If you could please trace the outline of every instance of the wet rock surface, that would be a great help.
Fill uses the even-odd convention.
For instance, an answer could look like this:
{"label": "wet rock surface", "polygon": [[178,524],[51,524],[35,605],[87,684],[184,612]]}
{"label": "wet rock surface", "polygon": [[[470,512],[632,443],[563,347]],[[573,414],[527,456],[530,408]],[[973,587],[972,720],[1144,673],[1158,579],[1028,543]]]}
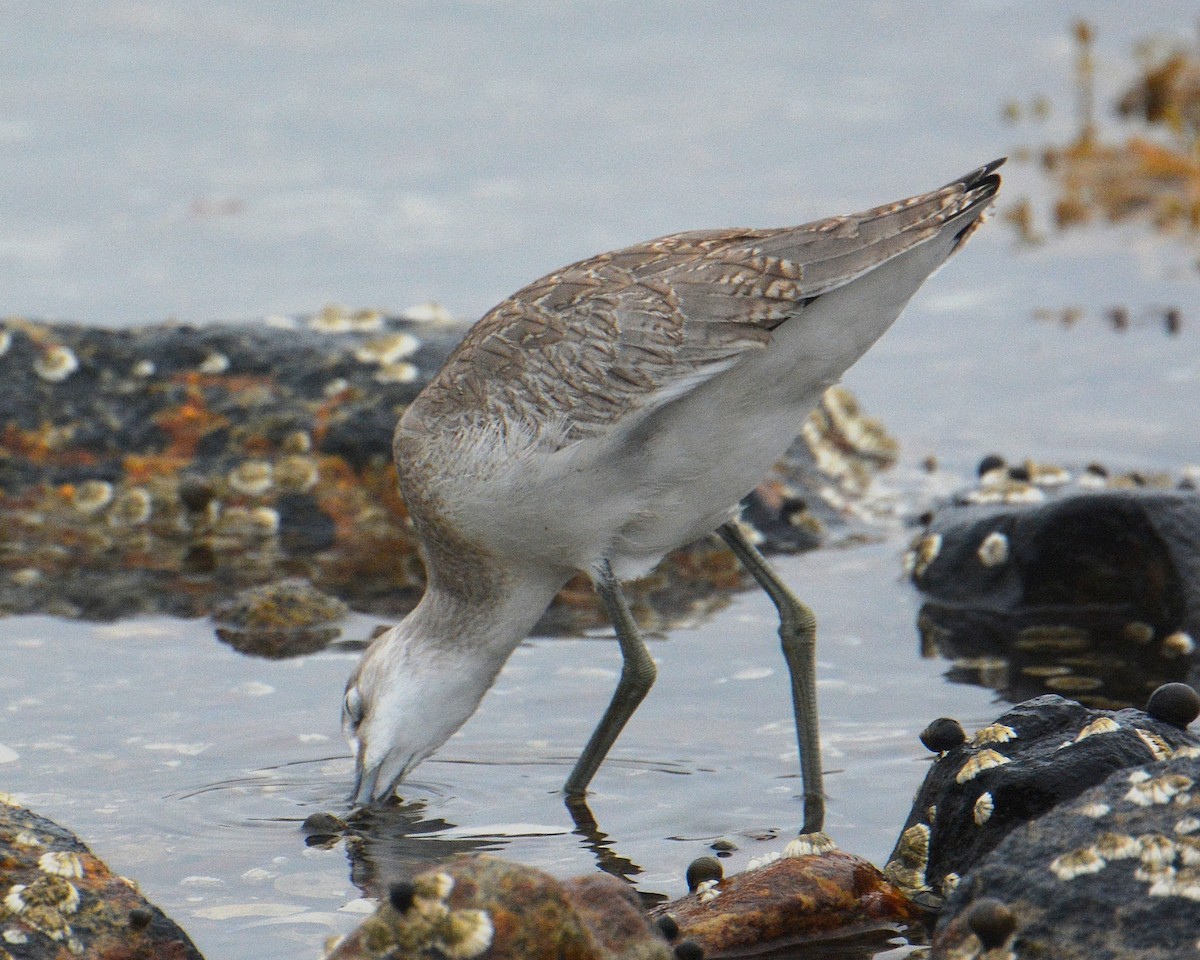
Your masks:
{"label": "wet rock surface", "polygon": [[[151,612],[186,617],[206,615],[246,590],[296,578],[360,611],[398,617],[413,607],[423,590],[423,571],[391,462],[391,436],[402,410],[437,369],[465,328],[331,309],[320,314],[254,325],[162,326],[119,330],[8,319],[0,329],[0,614],[42,613],[101,621]],[[848,518],[874,473],[894,460],[896,443],[839,388],[803,427],[804,439],[746,504],[746,518],[761,531],[766,549],[811,549]],[[744,576],[722,546],[702,542],[677,552],[651,577],[630,589],[635,614],[646,629],[686,621],[723,605]],[[539,634],[577,633],[604,620],[586,577],[569,584],[538,627]],[[297,642],[295,652],[308,652],[321,642],[319,631]],[[264,642],[264,655],[286,655],[287,643]],[[241,627],[237,638],[249,647],[256,641]]]}
{"label": "wet rock surface", "polygon": [[453,858],[442,867],[419,873],[409,881],[395,884],[376,912],[328,953],[328,960],[393,957],[417,960],[451,957],[460,960],[486,956],[490,960],[671,960],[674,954],[659,929],[650,922],[630,885],[602,873],[561,882],[540,871],[488,856]]}
{"label": "wet rock surface", "polygon": [[1059,693],[1098,707],[1140,704],[1163,682],[1199,680],[1194,638],[1200,635],[1200,494],[1195,490],[1121,486],[1120,479],[1084,473],[1091,486],[1044,485],[1006,475],[982,484],[960,503],[940,510],[913,544],[906,565],[914,583],[927,597],[917,623],[925,646],[955,660],[957,673],[997,689],[1012,702],[1044,692]]}
{"label": "wet rock surface", "polygon": [[1200,804],[1200,752],[1193,747],[1186,756],[1116,772],[1100,785],[1057,807],[1053,812],[1017,828],[961,882],[946,903],[932,945],[933,960],[989,960],[1000,957],[1053,957],[1057,960],[1172,960],[1193,954],[1200,939]]}
{"label": "wet rock surface", "polygon": [[873,865],[859,857],[835,849],[816,854],[791,854],[786,849],[783,855],[724,879],[703,881],[687,897],[656,907],[652,912],[680,940],[689,940],[699,946],[707,957],[742,956],[838,938],[850,956],[853,945],[844,939],[855,934],[861,935],[861,956],[870,956],[883,946],[879,934],[890,935],[922,918],[924,914]]}
{"label": "wet rock surface", "polygon": [[16,960],[47,960],[67,956],[84,956],[101,960],[203,960],[200,954],[180,927],[138,894],[135,883],[115,875],[72,834],[56,824],[0,796],[0,957]]}
{"label": "wet rock surface", "polygon": [[972,733],[967,740],[940,753],[917,794],[903,830],[885,868],[885,875],[915,898],[934,905],[954,891],[984,857],[1014,831],[1120,772],[1200,750],[1200,739],[1176,723],[1166,722],[1140,710],[1100,711],[1051,694],[1018,705],[992,723]]}

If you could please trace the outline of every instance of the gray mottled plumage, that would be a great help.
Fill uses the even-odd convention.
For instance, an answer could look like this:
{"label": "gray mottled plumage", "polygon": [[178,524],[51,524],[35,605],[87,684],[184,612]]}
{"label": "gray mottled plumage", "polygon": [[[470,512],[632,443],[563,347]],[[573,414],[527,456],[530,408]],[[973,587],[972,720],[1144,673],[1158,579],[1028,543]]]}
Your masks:
{"label": "gray mottled plumage", "polygon": [[356,748],[358,802],[379,799],[467,720],[509,656],[566,581],[580,569],[592,577],[616,628],[625,663],[617,693],[566,785],[580,795],[653,679],[654,667],[624,604],[618,580],[646,573],[667,551],[717,530],[781,609],[784,654],[791,674],[806,796],[805,824],[818,831],[823,816],[813,660],[814,621],[731,522],[736,504],[785,450],[820,395],[887,329],[922,283],[973,232],[1000,185],[995,162],[929,193],[860,213],[778,230],[741,229],[680,233],[583,260],[535,282],[498,305],[475,325],[403,416],[394,437],[398,480],[424,551],[429,584],[421,603],[404,621],[374,641],[348,684],[344,716],[348,736]]}
{"label": "gray mottled plumage", "polygon": [[991,197],[989,186],[964,178],[935,191],[853,215],[828,218],[796,227],[763,230],[743,229],[697,231],[674,234],[577,262],[530,284],[492,309],[474,326],[405,416],[403,430],[410,433],[478,426],[479,421],[541,423],[552,417],[563,417],[565,429],[554,438],[564,444],[587,437],[640,410],[653,409],[730,366],[742,353],[767,347],[773,329],[801,312],[811,299],[854,280],[876,266],[931,238],[950,220]]}

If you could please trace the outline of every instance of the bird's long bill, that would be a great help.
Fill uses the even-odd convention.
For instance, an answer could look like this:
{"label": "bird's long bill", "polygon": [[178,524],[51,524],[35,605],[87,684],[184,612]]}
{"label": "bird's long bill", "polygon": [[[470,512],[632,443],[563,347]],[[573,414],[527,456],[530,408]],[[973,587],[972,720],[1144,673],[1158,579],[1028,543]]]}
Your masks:
{"label": "bird's long bill", "polygon": [[381,768],[377,766],[368,770],[359,762],[356,766],[355,782],[348,800],[355,806],[364,806],[373,802],[375,795]]}
{"label": "bird's long bill", "polygon": [[392,755],[388,755],[381,763],[369,768],[359,760],[356,764],[355,784],[350,799],[355,806],[364,806],[385,801],[394,794],[397,787],[404,778],[420,760],[416,755],[411,754],[398,763],[392,761]]}

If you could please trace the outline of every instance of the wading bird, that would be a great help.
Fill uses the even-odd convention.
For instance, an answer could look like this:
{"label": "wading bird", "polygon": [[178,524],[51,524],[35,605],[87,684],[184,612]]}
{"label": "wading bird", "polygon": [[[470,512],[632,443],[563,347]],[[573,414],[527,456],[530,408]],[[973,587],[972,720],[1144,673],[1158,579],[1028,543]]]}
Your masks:
{"label": "wading bird", "polygon": [[821,394],[885,332],[917,289],[973,233],[1000,187],[997,160],[934,191],[867,211],[790,228],[710,230],[675,234],[577,262],[523,288],[479,320],[400,419],[393,443],[399,483],[422,547],[428,586],[416,609],[371,644],[347,685],[342,720],[357,763],[353,802],[368,803],[383,798],[470,717],[506,661],[575,571],[589,574],[615,628],[624,664],[615,694],[564,786],[568,797],[581,797],[621,730],[654,682],[656,670],[623,598],[620,581],[646,574],[668,551],[717,531],[780,611],[780,637],[791,678],[804,792],[804,834],[822,829],[824,808],[815,688],[815,622],[733,520],[737,504],[785,451]]}

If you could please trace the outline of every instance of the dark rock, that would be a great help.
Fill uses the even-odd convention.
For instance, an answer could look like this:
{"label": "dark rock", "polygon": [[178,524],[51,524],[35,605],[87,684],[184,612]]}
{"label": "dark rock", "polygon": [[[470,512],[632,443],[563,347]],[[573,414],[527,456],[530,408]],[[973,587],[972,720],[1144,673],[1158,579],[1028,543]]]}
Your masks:
{"label": "dark rock", "polygon": [[307,817],[303,823],[301,829],[304,836],[331,836],[343,833],[348,829],[346,822],[334,815],[327,812],[318,812]]}
{"label": "dark rock", "polygon": [[[1142,705],[1154,688],[1171,681],[1200,682],[1194,637],[1200,634],[1200,495],[1194,491],[1149,489],[1109,490],[1065,495],[1040,505],[988,504],[949,507],[940,511],[909,553],[908,564],[914,582],[928,598],[920,612],[918,625],[924,644],[957,661],[955,676],[996,686],[1005,698],[1014,701],[1045,692],[1064,694],[1094,706]],[[986,677],[979,664],[989,664]]]}
{"label": "dark rock", "polygon": [[[993,957],[983,951],[1009,927],[1016,927],[1010,955],[1068,960],[1173,960],[1194,954],[1200,934],[1200,792],[1200,749],[1182,749],[1175,759],[1117,771],[1104,782],[1014,830],[961,881],[945,903],[932,944],[932,960],[973,960]],[[979,910],[1000,916],[1002,923],[980,923]]]}
{"label": "dark rock", "polygon": [[1020,704],[974,734],[968,742],[943,754],[927,774],[884,872],[886,876],[911,895],[945,895],[1012,831],[1022,827],[1116,773],[1198,747],[1200,739],[1135,709],[1102,712],[1056,696],[1045,696]]}

